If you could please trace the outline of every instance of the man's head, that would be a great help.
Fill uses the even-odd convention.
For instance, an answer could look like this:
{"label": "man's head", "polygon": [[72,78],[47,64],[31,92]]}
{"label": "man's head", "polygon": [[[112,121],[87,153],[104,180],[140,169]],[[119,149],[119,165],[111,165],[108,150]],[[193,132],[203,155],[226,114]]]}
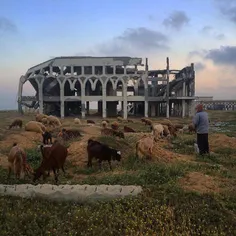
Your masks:
{"label": "man's head", "polygon": [[200,112],[203,111],[203,105],[202,104],[198,104],[196,107],[196,112]]}

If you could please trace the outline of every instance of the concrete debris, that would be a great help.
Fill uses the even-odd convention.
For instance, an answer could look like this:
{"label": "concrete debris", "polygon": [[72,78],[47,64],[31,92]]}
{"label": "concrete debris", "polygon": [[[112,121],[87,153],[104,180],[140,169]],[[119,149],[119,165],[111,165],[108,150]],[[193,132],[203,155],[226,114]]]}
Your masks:
{"label": "concrete debris", "polygon": [[123,198],[127,196],[135,196],[142,192],[142,186],[133,186],[111,185],[53,185],[49,184],[37,185],[26,184],[16,185],[6,185],[0,184],[0,195],[16,196],[24,198],[30,198],[37,197],[49,200],[60,201],[72,201],[82,203],[87,202],[91,202],[99,200],[111,200],[117,198]]}

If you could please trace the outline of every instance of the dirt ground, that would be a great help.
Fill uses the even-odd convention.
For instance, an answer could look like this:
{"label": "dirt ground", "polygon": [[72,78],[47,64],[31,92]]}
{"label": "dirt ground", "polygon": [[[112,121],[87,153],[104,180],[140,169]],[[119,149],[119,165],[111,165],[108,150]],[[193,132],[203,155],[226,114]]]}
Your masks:
{"label": "dirt ground", "polygon": [[178,183],[179,181],[180,186],[186,190],[193,190],[202,193],[212,193],[210,192],[218,193],[224,190],[228,184],[228,182],[224,179],[218,178],[203,174],[204,173],[198,172],[191,172],[183,178],[179,179]]}

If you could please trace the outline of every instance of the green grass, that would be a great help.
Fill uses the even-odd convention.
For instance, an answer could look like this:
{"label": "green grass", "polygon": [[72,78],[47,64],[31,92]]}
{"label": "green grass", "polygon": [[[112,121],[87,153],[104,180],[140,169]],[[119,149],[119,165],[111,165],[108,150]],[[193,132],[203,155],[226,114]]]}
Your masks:
{"label": "green grass", "polygon": [[[135,198],[128,198],[91,204],[60,203],[34,199],[24,199],[13,197],[0,197],[0,235],[102,235],[211,235],[236,235],[236,147],[219,148],[214,150],[215,154],[210,156],[201,157],[194,154],[193,144],[195,136],[190,134],[186,134],[171,140],[171,150],[183,154],[196,156],[194,162],[177,162],[169,164],[157,163],[137,159],[134,154],[134,149],[137,138],[130,136],[126,137],[125,140],[112,137],[98,137],[97,139],[120,151],[126,157],[117,165],[113,163],[114,172],[109,171],[107,163],[103,163],[103,169],[100,173],[95,162],[93,168],[89,169],[76,166],[68,161],[66,165],[67,175],[59,175],[60,184],[69,182],[83,184],[109,184],[142,185],[144,192]],[[178,180],[190,172],[200,172],[210,176],[225,179],[229,185],[223,192],[203,194],[191,191],[184,191],[178,183]],[[233,124],[236,124],[236,112],[209,112],[210,117],[214,120],[219,119],[229,122],[221,131],[226,134],[235,132]],[[40,164],[40,153],[35,149],[27,150],[29,163],[35,168]],[[7,182],[6,177],[7,172],[0,168],[0,183],[16,184],[20,182],[13,179]],[[53,178],[49,178],[46,182],[53,183]],[[29,179],[20,183],[32,181]]]}

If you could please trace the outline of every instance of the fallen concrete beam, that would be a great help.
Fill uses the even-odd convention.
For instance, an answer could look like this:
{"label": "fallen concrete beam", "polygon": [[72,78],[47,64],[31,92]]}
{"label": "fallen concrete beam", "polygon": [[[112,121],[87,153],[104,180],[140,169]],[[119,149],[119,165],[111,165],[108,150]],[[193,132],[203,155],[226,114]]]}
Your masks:
{"label": "fallen concrete beam", "polygon": [[107,185],[53,185],[49,184],[37,185],[26,184],[16,185],[6,185],[0,184],[0,196],[16,196],[24,198],[32,198],[36,197],[45,199],[49,200],[60,201],[72,201],[81,203],[86,202],[92,202],[98,200],[111,200],[117,198],[123,198],[127,196],[135,196],[142,192],[142,186],[137,186]]}

